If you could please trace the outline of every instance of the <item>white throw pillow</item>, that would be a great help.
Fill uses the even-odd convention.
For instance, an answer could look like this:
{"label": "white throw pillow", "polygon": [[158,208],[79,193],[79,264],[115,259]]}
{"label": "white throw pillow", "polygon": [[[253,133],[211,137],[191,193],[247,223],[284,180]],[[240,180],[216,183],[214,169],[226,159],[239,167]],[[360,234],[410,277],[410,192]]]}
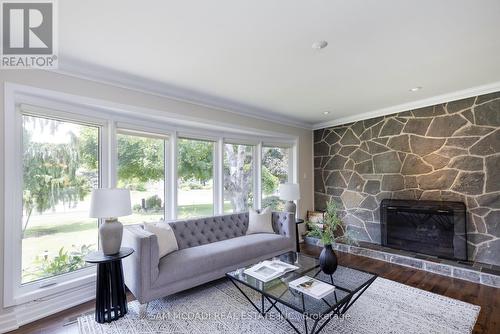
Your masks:
{"label": "white throw pillow", "polygon": [[259,213],[252,209],[249,209],[249,222],[248,229],[246,234],[265,233],[275,233],[272,226],[272,213],[271,208],[267,207]]}
{"label": "white throw pillow", "polygon": [[144,228],[145,230],[154,234],[157,236],[158,243],[159,249],[159,256],[160,258],[174,251],[178,250],[178,246],[175,235],[172,229],[168,223],[162,222],[154,223],[150,223],[144,222]]}

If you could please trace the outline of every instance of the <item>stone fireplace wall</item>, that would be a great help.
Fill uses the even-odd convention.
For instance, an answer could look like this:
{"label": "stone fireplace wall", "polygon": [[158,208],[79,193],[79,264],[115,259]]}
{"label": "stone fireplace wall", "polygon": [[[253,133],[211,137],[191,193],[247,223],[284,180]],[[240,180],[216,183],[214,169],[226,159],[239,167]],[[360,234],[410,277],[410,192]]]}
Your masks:
{"label": "stone fireplace wall", "polygon": [[486,263],[500,265],[500,92],[498,92],[376,118],[314,131],[315,205],[316,210],[324,210],[326,202],[331,198],[336,201],[342,217],[349,230],[353,231],[359,240],[380,243],[380,220],[379,205],[383,198],[458,201],[465,202],[468,210],[469,253],[470,260]]}

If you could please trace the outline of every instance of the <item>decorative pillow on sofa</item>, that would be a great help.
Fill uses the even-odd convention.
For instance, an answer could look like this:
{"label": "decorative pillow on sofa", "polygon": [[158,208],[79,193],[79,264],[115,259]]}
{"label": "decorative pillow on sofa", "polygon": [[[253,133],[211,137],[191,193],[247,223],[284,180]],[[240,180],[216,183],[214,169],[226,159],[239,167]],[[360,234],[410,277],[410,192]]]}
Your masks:
{"label": "decorative pillow on sofa", "polygon": [[265,233],[275,233],[272,226],[272,213],[271,208],[267,207],[259,213],[254,210],[250,208],[249,211],[249,222],[248,229],[246,234]]}
{"label": "decorative pillow on sofa", "polygon": [[144,228],[145,230],[154,234],[157,236],[158,243],[159,249],[159,256],[160,258],[174,251],[178,250],[178,246],[175,235],[172,229],[168,223],[162,221],[155,223],[150,223],[144,222]]}

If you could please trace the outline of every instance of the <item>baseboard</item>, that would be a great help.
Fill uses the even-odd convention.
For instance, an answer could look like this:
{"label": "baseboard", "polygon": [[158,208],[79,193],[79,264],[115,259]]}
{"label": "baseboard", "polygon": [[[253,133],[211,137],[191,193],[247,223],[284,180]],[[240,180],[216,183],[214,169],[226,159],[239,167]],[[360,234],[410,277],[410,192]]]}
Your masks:
{"label": "baseboard", "polygon": [[0,333],[5,333],[16,329],[21,326],[40,319],[81,304],[91,300],[95,298],[95,283],[93,282],[79,288],[49,297],[36,300],[25,304],[19,305],[9,309],[8,313],[0,314]]}

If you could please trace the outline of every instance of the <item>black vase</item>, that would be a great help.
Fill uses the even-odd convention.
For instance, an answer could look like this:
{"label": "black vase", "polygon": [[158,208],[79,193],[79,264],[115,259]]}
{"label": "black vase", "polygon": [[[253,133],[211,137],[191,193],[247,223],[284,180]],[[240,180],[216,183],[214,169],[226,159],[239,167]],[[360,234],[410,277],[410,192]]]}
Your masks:
{"label": "black vase", "polygon": [[324,247],[319,257],[320,267],[323,272],[328,275],[332,275],[335,271],[337,269],[338,263],[336,255],[333,250],[331,245],[327,244],[329,245],[324,245]]}

